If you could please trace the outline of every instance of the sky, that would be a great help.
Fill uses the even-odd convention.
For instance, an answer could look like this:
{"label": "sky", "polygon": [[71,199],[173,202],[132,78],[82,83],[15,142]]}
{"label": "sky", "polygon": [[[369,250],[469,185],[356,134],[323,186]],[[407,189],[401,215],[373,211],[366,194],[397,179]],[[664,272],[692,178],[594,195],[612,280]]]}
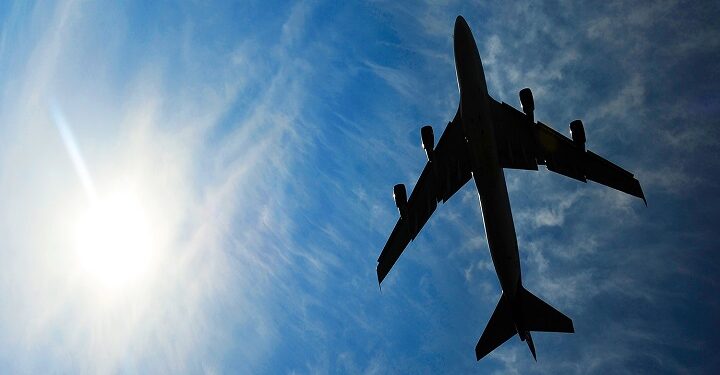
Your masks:
{"label": "sky", "polygon": [[[61,1],[0,1],[0,373],[185,373],[194,374],[453,373],[528,374],[719,373],[720,251],[715,235],[720,221],[720,95],[720,3],[707,1],[594,2],[402,1],[113,2]],[[478,363],[473,350],[502,292],[489,256],[476,190],[472,181],[440,208],[399,260],[380,289],[375,274],[376,260],[397,219],[391,186],[404,182],[411,189],[425,163],[419,128],[430,123],[438,136],[457,111],[458,95],[452,52],[452,29],[458,14],[464,15],[474,33],[492,97],[519,108],[518,91],[526,86],[534,89],[537,119],[566,134],[568,123],[577,118],[584,120],[589,148],[633,172],[642,184],[649,204],[592,183],[585,184],[545,171],[505,171],[518,239],[525,287],[573,319],[576,334],[534,334],[538,362],[516,336]]]}

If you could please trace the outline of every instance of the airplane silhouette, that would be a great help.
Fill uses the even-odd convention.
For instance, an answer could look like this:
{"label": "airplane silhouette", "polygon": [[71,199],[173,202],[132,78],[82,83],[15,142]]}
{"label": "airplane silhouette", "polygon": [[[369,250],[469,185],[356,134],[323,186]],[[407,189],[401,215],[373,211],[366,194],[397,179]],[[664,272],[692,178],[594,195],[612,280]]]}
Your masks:
{"label": "airplane silhouette", "polygon": [[586,138],[583,123],[579,119],[570,123],[571,140],[534,119],[534,100],[530,89],[526,88],[519,92],[523,113],[507,104],[498,102],[489,96],[482,64],[472,32],[462,16],[457,16],[454,29],[454,50],[457,79],[460,93],[460,103],[455,117],[447,126],[435,147],[432,127],[426,126],[421,128],[421,139],[428,161],[408,200],[404,184],[395,185],[393,195],[400,217],[378,259],[377,272],[378,282],[381,283],[406,247],[413,240],[436,209],[438,202],[445,202],[472,178],[477,187],[490,254],[502,289],[502,295],[475,349],[478,361],[516,334],[527,343],[533,357],[538,360],[530,331],[574,333],[572,320],[525,289],[522,284],[517,241],[503,168],[537,170],[539,165],[545,165],[548,170],[585,182],[591,180],[645,200],[641,186],[631,173],[593,153],[585,148]]}

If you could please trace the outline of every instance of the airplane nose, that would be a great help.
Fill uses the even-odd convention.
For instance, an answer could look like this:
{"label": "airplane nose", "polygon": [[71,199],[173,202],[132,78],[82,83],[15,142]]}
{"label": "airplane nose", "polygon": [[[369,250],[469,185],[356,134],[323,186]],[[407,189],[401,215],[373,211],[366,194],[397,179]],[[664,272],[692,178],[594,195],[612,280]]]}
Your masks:
{"label": "airplane nose", "polygon": [[454,28],[454,33],[456,38],[460,35],[465,34],[468,30],[469,32],[469,27],[467,23],[464,18],[460,15],[458,15],[456,19],[455,25]]}
{"label": "airplane nose", "polygon": [[[474,84],[481,88],[486,87],[484,74],[482,65],[474,38],[469,26],[462,16],[457,16],[454,31],[454,48],[456,71],[459,86],[462,92],[464,87],[473,87]],[[481,89],[482,92],[487,89]]]}
{"label": "airplane nose", "polygon": [[457,16],[454,29],[454,48],[456,54],[461,51],[468,51],[472,49],[474,44],[474,40],[468,24],[462,16]]}

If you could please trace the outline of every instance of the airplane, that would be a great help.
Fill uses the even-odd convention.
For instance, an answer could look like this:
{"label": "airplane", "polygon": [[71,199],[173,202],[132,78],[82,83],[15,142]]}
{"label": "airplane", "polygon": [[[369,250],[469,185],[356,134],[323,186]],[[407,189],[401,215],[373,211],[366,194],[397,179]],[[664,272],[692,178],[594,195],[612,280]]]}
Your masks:
{"label": "airplane", "polygon": [[549,170],[583,182],[590,180],[642,199],[647,202],[639,182],[631,173],[586,149],[586,137],[583,124],[579,119],[570,123],[571,138],[566,137],[544,124],[534,119],[534,100],[530,88],[519,91],[522,113],[511,106],[494,100],[488,93],[483,67],[473,35],[465,19],[458,15],[454,28],[454,50],[456,74],[460,97],[459,107],[453,120],[449,122],[436,146],[432,126],[421,127],[421,141],[428,160],[409,198],[403,184],[394,185],[393,196],[400,216],[378,259],[377,272],[379,285],[383,281],[404,250],[420,231],[437,207],[438,203],[447,201],[472,178],[477,188],[489,250],[502,291],[500,299],[475,348],[476,360],[480,360],[516,334],[527,344],[533,357],[537,361],[536,351],[531,335],[531,331],[575,333],[572,320],[525,289],[522,283],[517,239],[503,169],[538,170],[538,165],[543,165]]}

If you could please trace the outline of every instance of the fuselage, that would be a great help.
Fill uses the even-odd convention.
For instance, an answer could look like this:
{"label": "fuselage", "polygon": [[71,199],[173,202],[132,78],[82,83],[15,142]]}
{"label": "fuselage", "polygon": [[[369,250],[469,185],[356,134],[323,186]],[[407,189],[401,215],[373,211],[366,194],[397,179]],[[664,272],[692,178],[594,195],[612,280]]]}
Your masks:
{"label": "fuselage", "polygon": [[517,241],[503,169],[500,165],[495,140],[488,92],[483,69],[475,41],[468,25],[462,17],[457,18],[454,31],[454,49],[457,79],[460,92],[460,110],[463,128],[471,161],[473,178],[478,191],[489,248],[495,269],[505,297],[514,302],[521,283],[521,274]]}

